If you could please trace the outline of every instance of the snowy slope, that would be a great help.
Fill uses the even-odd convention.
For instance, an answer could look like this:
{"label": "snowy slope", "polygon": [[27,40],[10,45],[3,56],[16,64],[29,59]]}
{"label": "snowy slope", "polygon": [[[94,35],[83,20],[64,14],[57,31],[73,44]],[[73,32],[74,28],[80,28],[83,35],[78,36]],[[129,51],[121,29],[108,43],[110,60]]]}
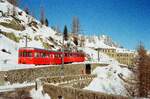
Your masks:
{"label": "snowy slope", "polygon": [[116,60],[103,53],[99,52],[100,57],[99,55],[100,60],[98,62],[98,52],[96,50],[86,47],[85,48],[81,48],[89,57],[90,58],[90,62],[104,63],[108,64],[112,62],[113,61],[114,61]]}
{"label": "snowy slope", "polygon": [[38,87],[38,90],[32,89],[30,92],[32,98],[35,99],[51,99],[49,95],[48,94],[44,94],[43,92],[43,88],[42,85],[39,89]]}
{"label": "snowy slope", "polygon": [[[45,48],[43,44],[46,43],[54,47],[50,48],[55,50],[61,48],[60,44],[61,46],[62,37],[56,35],[56,32],[50,28],[40,24],[40,22],[35,19],[31,16],[26,14],[25,12],[20,9],[16,7],[16,10],[17,14],[15,17],[15,18],[11,16],[12,14],[12,8],[13,8],[12,4],[11,4],[5,0],[2,0],[5,2],[0,2],[0,11],[2,11],[4,15],[5,14],[7,15],[5,16],[1,16],[0,19],[0,64],[17,64],[17,60],[18,52],[17,52],[19,47],[24,47],[25,45],[25,40],[24,36],[26,36],[27,35],[29,39],[28,40],[28,47]],[[10,24],[12,21],[19,25],[19,26],[23,26],[25,28],[22,30],[17,30],[13,28],[9,27],[7,27],[4,25],[2,25],[2,23],[6,23]],[[6,33],[12,37],[12,35],[17,36],[15,37],[20,38],[19,42],[15,42],[14,40],[10,40],[10,38],[3,34]],[[36,25],[27,25],[32,22],[36,23],[34,24]],[[3,50],[5,50],[9,52],[9,54],[2,51]],[[22,14],[20,15],[17,13],[22,12]],[[52,40],[49,40],[49,38],[52,38]],[[10,10],[8,14],[8,9]],[[16,21],[19,20],[21,21]],[[39,40],[36,40],[37,39]]]}
{"label": "snowy slope", "polygon": [[105,35],[100,35],[102,36],[94,36],[86,37],[85,44],[86,47],[97,48],[115,48],[119,47],[119,45],[113,41],[112,40],[111,38]]}
{"label": "snowy slope", "polygon": [[98,67],[93,71],[94,72],[92,73],[97,75],[96,79],[95,77],[92,82],[85,88],[83,89],[96,91],[101,92],[102,92],[110,94],[114,94],[119,95],[128,96],[128,93],[125,87],[124,86],[124,81],[118,76],[120,75],[124,78],[129,78],[132,74],[132,72],[126,68],[121,68],[118,63],[118,62],[113,61],[109,66],[103,67]]}
{"label": "snowy slope", "polygon": [[[0,63],[4,63],[6,61],[12,63],[17,62],[17,58],[18,54],[17,52],[18,48],[18,44],[9,39],[2,35],[0,35]],[[4,49],[7,51],[5,52],[1,51]]]}
{"label": "snowy slope", "polygon": [[[0,64],[4,65],[9,64],[16,64],[17,66],[17,59],[18,53],[17,51],[19,47],[24,47],[25,45],[25,36],[29,37],[28,38],[28,47],[44,48],[48,49],[55,50],[61,49],[62,43],[62,35],[57,35],[58,33],[49,27],[44,26],[46,25],[41,25],[41,23],[33,17],[31,15],[27,15],[24,11],[17,7],[16,8],[17,15],[14,17],[10,16],[12,15],[12,8],[13,8],[12,4],[11,4],[5,0],[2,0],[6,2],[0,2],[0,10],[7,16],[4,16],[0,17],[0,32],[1,36],[0,40]],[[111,38],[105,35],[97,36],[88,36],[80,35],[79,38],[79,43],[81,42],[80,40],[81,36],[84,36],[85,38],[85,43],[84,41],[85,47],[80,48],[76,48],[82,50],[92,59],[89,61],[96,62],[97,62],[98,57],[97,55],[97,51],[96,51],[92,48],[115,48],[120,47],[114,42],[113,42]],[[100,53],[100,62],[103,62],[108,63],[112,61],[114,60],[110,58],[108,58],[110,57],[102,53]],[[5,23],[10,24],[12,21],[16,23],[17,23],[18,26],[22,27],[21,29],[17,30],[11,27],[7,27],[7,26],[1,24],[1,23]],[[5,32],[8,35],[13,35],[20,40],[17,42],[13,40],[9,40],[11,39],[5,35],[4,37]],[[72,49],[73,49],[75,45],[73,42],[73,37],[70,37],[69,43],[72,45]],[[1,51],[3,49],[4,49],[9,52],[12,54],[5,53]],[[22,13],[21,15],[18,13]],[[9,9],[10,11],[7,10]]]}

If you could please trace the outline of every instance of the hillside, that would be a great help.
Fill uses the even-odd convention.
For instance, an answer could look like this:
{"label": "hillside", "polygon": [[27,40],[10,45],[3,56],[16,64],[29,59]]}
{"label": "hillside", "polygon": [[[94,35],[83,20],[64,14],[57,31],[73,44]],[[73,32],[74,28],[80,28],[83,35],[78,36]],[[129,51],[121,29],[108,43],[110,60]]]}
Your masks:
{"label": "hillside", "polygon": [[[4,0],[0,0],[0,71],[5,71],[14,69],[31,68],[35,68],[35,66],[33,65],[18,64],[18,49],[21,47],[25,47],[25,39],[27,38],[27,42],[28,47],[42,48],[43,49],[53,50],[58,51],[56,50],[61,50],[62,46],[62,42],[63,38],[62,33],[58,33],[51,28],[41,24],[40,22],[30,15],[29,15],[24,11],[17,7],[15,7],[16,11],[16,15],[14,17],[13,14],[13,5],[8,2],[9,1]],[[104,35],[94,36],[78,35],[79,44],[77,47],[73,42],[73,36],[70,32],[69,34],[69,41],[64,43],[66,44],[69,43],[71,47],[72,51],[76,51],[73,49],[81,50],[85,52],[88,57],[86,57],[86,59],[85,63],[88,62],[88,63],[93,62],[98,63],[98,62],[102,63],[109,64],[108,66],[100,67],[96,68],[92,73],[97,75],[97,77],[84,89],[108,93],[110,94],[114,94],[128,96],[128,93],[129,94],[124,86],[125,82],[118,76],[121,75],[125,78],[128,79],[132,73],[129,69],[125,68],[121,68],[119,63],[114,59],[103,53],[99,53],[100,55],[100,61],[98,61],[98,52],[94,49],[99,48],[114,48],[121,52],[125,51],[129,51],[123,48],[120,48],[120,45],[113,41],[111,37]],[[32,97],[38,98],[37,97],[37,93],[39,97],[39,95],[43,95],[42,91],[36,93],[35,90],[31,90]]]}
{"label": "hillside", "polygon": [[[25,45],[25,37],[27,37],[28,43],[27,42],[28,47],[32,47],[48,49],[53,50],[60,50],[62,45],[62,33],[58,33],[51,28],[41,24],[40,22],[30,15],[26,14],[27,13],[17,7],[15,7],[16,11],[16,15],[14,17],[13,14],[13,5],[8,2],[9,1],[3,0],[0,3],[0,64],[16,64],[17,66],[17,58],[18,54],[17,52],[19,47],[24,47]],[[91,36],[79,35],[78,38],[79,42],[79,46],[77,47],[73,42],[73,35],[69,35],[69,39],[71,39],[67,42],[65,42],[65,44],[69,42],[71,45],[72,50],[75,48],[79,49],[77,50],[82,50],[92,58],[92,61],[97,61],[97,52],[92,48],[111,48],[109,47],[119,48],[119,45],[112,40],[111,37],[109,37],[105,35],[95,36]],[[107,63],[112,60],[112,59],[108,57],[108,56],[102,53],[100,53],[101,59],[102,62],[106,62]],[[84,46],[81,47],[80,44],[82,40],[84,41],[83,43]]]}

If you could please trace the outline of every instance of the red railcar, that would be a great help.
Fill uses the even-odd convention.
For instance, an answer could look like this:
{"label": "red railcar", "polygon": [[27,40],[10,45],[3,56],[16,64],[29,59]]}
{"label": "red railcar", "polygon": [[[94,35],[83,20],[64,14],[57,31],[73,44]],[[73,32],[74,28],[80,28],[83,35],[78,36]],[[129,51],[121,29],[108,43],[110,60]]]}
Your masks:
{"label": "red railcar", "polygon": [[[31,48],[27,47],[29,48],[23,47],[25,48],[20,48],[19,50],[19,54],[18,63],[21,64],[30,64],[41,65],[45,65],[52,64],[50,65],[58,64],[62,64],[62,55],[63,53],[60,51],[53,51],[42,49],[35,48]],[[85,60],[85,54],[82,52],[64,52],[64,59],[64,63],[81,62],[84,62]]]}

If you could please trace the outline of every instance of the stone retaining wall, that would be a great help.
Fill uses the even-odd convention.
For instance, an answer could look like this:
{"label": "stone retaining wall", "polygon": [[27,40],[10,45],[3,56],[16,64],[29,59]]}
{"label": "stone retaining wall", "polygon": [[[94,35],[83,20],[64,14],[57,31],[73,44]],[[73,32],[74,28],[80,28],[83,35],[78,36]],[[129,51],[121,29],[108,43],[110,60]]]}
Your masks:
{"label": "stone retaining wall", "polygon": [[[0,71],[0,80],[1,82],[5,81],[9,81],[11,83],[22,83],[26,81],[26,82],[30,82],[35,80],[36,78],[40,77],[44,77],[55,76],[62,75],[61,70],[62,72],[61,66],[50,66],[48,67],[41,67],[37,68],[23,69],[16,70],[4,71]],[[85,69],[85,65],[83,64],[66,64],[68,65],[64,65],[63,74],[66,75],[78,75],[82,73],[82,72],[80,71]],[[92,70],[96,68],[98,66],[106,66],[106,64],[92,64],[91,67]]]}
{"label": "stone retaining wall", "polygon": [[60,99],[57,97],[63,97],[63,99],[129,99],[129,98],[121,96],[111,95],[106,94],[98,92],[91,91],[87,90],[77,89],[69,87],[56,86],[48,83],[45,83],[43,86],[44,92],[48,94],[50,94],[48,95],[52,98],[50,99]]}
{"label": "stone retaining wall", "polygon": [[56,76],[45,78],[45,77],[40,79],[42,82],[53,83],[53,84],[60,83],[60,84],[64,82],[67,82],[79,80],[92,79],[96,77],[96,75],[71,75],[73,76],[69,75],[71,76]]}
{"label": "stone retaining wall", "polygon": [[71,75],[73,76],[57,76],[46,78],[41,78],[40,81],[44,82],[42,83],[46,83],[55,84],[61,86],[67,86],[76,88],[80,88],[80,89],[85,87],[85,86],[89,85],[92,80],[97,76],[95,75],[73,75],[75,76]]}
{"label": "stone retaining wall", "polygon": [[[29,94],[30,90],[34,87],[39,88],[42,83],[44,92],[48,94],[51,98],[52,99],[62,99],[57,97],[63,97],[63,99],[129,99],[128,97],[119,96],[113,95],[97,92],[92,91],[88,90],[81,89],[81,87],[77,86],[70,86],[70,83],[78,81],[81,83],[79,84],[83,84],[82,88],[84,88],[87,83],[87,86],[90,82],[87,81],[91,81],[96,75],[73,75],[71,76],[58,76],[47,78],[43,78],[43,77],[35,80],[40,82],[36,82],[37,85],[24,88],[20,88],[15,90],[16,91],[0,93],[0,98],[5,99],[32,99]],[[65,85],[65,86],[63,85],[64,83]],[[26,98],[21,98],[24,97]],[[67,85],[68,83],[68,87]],[[39,86],[38,85],[39,83]]]}

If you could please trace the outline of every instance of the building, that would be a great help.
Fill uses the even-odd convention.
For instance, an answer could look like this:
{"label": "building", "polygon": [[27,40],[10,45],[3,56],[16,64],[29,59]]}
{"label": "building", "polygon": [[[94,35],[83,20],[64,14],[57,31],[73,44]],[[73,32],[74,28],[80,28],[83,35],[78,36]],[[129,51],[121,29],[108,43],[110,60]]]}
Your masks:
{"label": "building", "polygon": [[[127,66],[132,66],[133,65],[133,61],[135,56],[135,52],[134,51],[126,50],[128,49],[117,48],[111,47],[109,48],[96,48],[97,51],[100,52],[104,53],[113,58],[117,60],[119,63],[129,65]],[[98,59],[99,61],[99,58]]]}

